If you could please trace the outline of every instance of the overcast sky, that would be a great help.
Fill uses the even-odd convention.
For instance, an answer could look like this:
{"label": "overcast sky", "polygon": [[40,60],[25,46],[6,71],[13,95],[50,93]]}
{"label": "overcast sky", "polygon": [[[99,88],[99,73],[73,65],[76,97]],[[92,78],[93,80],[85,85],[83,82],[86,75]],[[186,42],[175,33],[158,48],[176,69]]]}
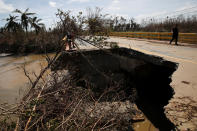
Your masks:
{"label": "overcast sky", "polygon": [[[53,24],[56,19],[55,18],[55,13],[57,12],[57,8],[65,10],[70,10],[75,13],[81,11],[85,12],[88,7],[94,8],[95,7],[99,7],[103,9],[102,12],[110,14],[114,16],[123,16],[128,18],[133,17],[136,21],[140,22],[142,20],[141,19],[153,16],[155,16],[172,12],[186,9],[191,8],[195,6],[197,6],[197,0],[0,0],[0,26],[2,26],[6,23],[2,19],[6,18],[9,14],[14,14],[11,12],[15,9],[19,9],[23,11],[27,8],[30,8],[30,12],[34,12],[37,13],[37,16],[43,19],[42,23],[45,23],[49,28],[50,26],[49,25]],[[197,9],[196,12],[194,13],[197,13]],[[194,10],[193,8],[192,11]]]}

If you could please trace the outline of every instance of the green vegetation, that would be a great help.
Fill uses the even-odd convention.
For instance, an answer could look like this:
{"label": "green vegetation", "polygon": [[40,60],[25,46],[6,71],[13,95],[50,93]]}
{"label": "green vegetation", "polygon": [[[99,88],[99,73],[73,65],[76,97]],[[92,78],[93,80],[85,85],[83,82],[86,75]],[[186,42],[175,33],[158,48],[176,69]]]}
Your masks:
{"label": "green vegetation", "polygon": [[[6,105],[1,105],[0,111],[1,118],[16,115],[17,121],[7,121],[7,119],[0,120],[0,129],[3,130],[76,130],[84,131],[89,130],[120,130],[124,131],[132,128],[131,125],[133,121],[143,121],[142,113],[135,108],[132,102],[134,102],[137,97],[137,90],[135,89],[123,91],[124,87],[130,87],[130,83],[127,83],[132,77],[127,78],[128,73],[122,70],[118,71],[114,74],[111,70],[108,71],[99,69],[93,61],[79,50],[82,59],[74,59],[77,61],[73,61],[74,56],[67,58],[72,62],[68,64],[69,73],[65,70],[51,72],[51,69],[63,49],[64,43],[61,39],[68,33],[73,33],[75,37],[84,42],[84,41],[101,49],[104,46],[108,46],[112,48],[118,48],[118,44],[114,42],[107,42],[105,41],[108,35],[111,31],[136,31],[144,29],[132,19],[127,24],[127,20],[122,17],[120,18],[109,18],[108,15],[102,14],[100,9],[96,8],[95,10],[89,9],[85,17],[81,11],[77,16],[71,16],[69,11],[58,10],[56,16],[59,20],[53,29],[46,29],[40,18],[36,17],[34,13],[29,13],[27,8],[24,12],[17,9],[13,12],[20,14],[20,17],[11,15],[6,19],[7,23],[3,29],[1,27],[0,52],[19,53],[46,53],[46,59],[48,63],[46,67],[43,67],[38,75],[31,76],[27,69],[24,68],[24,73],[30,82],[29,90],[20,103],[17,104],[8,109]],[[104,90],[100,93],[96,91],[96,96],[93,91],[95,87],[94,83],[87,81],[94,77],[93,81],[106,82],[108,89]],[[87,66],[89,69],[80,69],[77,64],[79,63],[83,63],[83,67]],[[82,72],[84,76],[80,78],[79,71],[87,70],[87,75]],[[51,57],[47,55],[48,52],[56,52],[55,56]],[[129,102],[122,102],[125,98],[129,98]],[[125,107],[124,111],[122,111],[121,107]],[[105,51],[108,55],[111,52]],[[129,97],[125,92],[130,93]],[[134,117],[138,114],[139,117],[135,118]],[[136,86],[134,81],[132,85]],[[71,55],[69,51],[67,55]],[[99,73],[99,77],[95,77]],[[103,63],[98,62],[98,65]],[[104,63],[108,62],[107,59]],[[48,75],[46,74],[52,72]]]}
{"label": "green vegetation", "polygon": [[171,29],[177,24],[180,31],[180,32],[185,33],[196,33],[197,31],[197,17],[196,15],[185,17],[181,15],[175,18],[171,18],[167,17],[167,18],[163,20],[159,19],[155,19],[153,18],[149,20],[143,20],[141,24],[138,24],[133,18],[129,19],[126,19],[122,17],[116,17],[110,20],[110,26],[112,31],[117,32],[155,32],[171,32]]}
{"label": "green vegetation", "polygon": [[17,9],[13,12],[21,15],[19,20],[18,17],[20,16],[15,16],[11,15],[6,19],[7,23],[6,23],[4,28],[1,28],[0,52],[11,53],[16,53],[14,54],[21,53],[29,53],[33,52],[37,53],[41,53],[45,51],[49,52],[54,50],[55,46],[51,47],[52,46],[47,39],[53,36],[52,33],[48,32],[45,31],[45,28],[43,23],[38,23],[42,20],[32,15],[35,15],[35,13],[29,13],[28,10],[30,9],[26,9],[25,12],[20,11],[20,10]]}
{"label": "green vegetation", "polygon": [[[4,27],[1,27],[0,32],[0,53],[12,53],[16,54],[20,53],[36,53],[55,52],[62,39],[68,32],[72,32],[76,37],[89,36],[89,41],[95,44],[102,44],[105,39],[103,39],[103,36],[107,36],[111,32],[164,32],[170,32],[172,28],[175,24],[179,24],[178,25],[180,32],[188,33],[197,32],[197,16],[191,16],[187,18],[182,16],[178,16],[177,18],[167,18],[163,21],[154,19],[150,19],[149,21],[143,21],[142,24],[138,24],[133,18],[127,19],[120,17],[112,17],[108,15],[101,13],[102,9],[96,7],[93,11],[90,7],[87,11],[87,15],[85,15],[81,12],[75,16],[71,16],[69,11],[64,12],[64,11],[58,9],[56,16],[58,19],[58,21],[54,27],[54,28],[47,30],[42,22],[41,24],[42,19],[38,18],[35,13],[29,12],[29,9],[22,11],[18,9],[14,10],[12,15],[10,15],[5,19],[7,22]],[[102,36],[99,38],[93,37],[95,36]]]}
{"label": "green vegetation", "polygon": [[180,32],[185,33],[196,33],[197,31],[197,15],[196,15],[185,17],[182,15],[177,16],[179,17],[171,18],[167,17],[167,18],[163,20],[157,19],[151,19],[148,21],[143,21],[141,30],[145,32],[171,32],[172,28],[177,24]]}
{"label": "green vegetation", "polygon": [[[107,22],[106,15],[101,15],[101,9],[97,8],[94,10],[89,9],[88,16],[84,16],[81,11],[77,16],[71,16],[69,11],[64,12],[64,11],[58,9],[56,16],[59,20],[56,25],[53,29],[46,30],[45,25],[41,23],[42,19],[38,18],[35,13],[28,13],[29,9],[27,9],[23,12],[17,8],[13,13],[18,13],[20,16],[9,15],[9,16],[6,20],[7,22],[5,27],[1,28],[0,37],[1,37],[0,42],[0,53],[12,53],[16,54],[37,53],[44,53],[55,52],[61,43],[62,39],[68,32],[72,33],[76,37],[81,37],[90,36],[89,41],[96,44],[100,44],[106,39],[102,37],[107,35],[109,32],[109,27],[105,25]],[[95,39],[96,34],[98,37]]]}

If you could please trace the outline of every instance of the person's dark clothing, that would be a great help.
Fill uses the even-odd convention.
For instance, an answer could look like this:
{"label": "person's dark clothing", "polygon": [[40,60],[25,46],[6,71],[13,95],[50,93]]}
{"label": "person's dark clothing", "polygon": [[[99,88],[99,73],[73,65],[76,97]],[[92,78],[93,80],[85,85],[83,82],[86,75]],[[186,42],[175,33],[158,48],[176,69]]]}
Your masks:
{"label": "person's dark clothing", "polygon": [[69,33],[67,35],[67,40],[69,47],[69,49],[75,48],[74,43],[74,35]]}
{"label": "person's dark clothing", "polygon": [[176,27],[174,28],[173,29],[173,35],[174,37],[178,37],[178,28]]}
{"label": "person's dark clothing", "polygon": [[70,50],[71,48],[72,36],[72,35],[68,33],[67,36],[67,40],[69,48]]}
{"label": "person's dark clothing", "polygon": [[178,34],[179,32],[177,27],[176,27],[172,29],[173,33],[172,38],[170,42],[171,45],[171,43],[175,38],[175,43],[177,46],[178,38]]}
{"label": "person's dark clothing", "polygon": [[72,35],[71,34],[67,34],[67,41],[71,41],[72,39]]}

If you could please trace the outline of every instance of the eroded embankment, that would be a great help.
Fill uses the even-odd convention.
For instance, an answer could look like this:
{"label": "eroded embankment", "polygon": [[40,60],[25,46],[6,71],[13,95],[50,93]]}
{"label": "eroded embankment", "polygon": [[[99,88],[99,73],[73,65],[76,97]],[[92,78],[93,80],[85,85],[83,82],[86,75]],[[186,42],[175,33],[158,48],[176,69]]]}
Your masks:
{"label": "eroded embankment", "polygon": [[[174,124],[169,121],[166,117],[164,113],[164,106],[167,105],[169,100],[173,97],[174,91],[170,85],[171,80],[171,76],[177,68],[177,64],[169,61],[163,60],[162,58],[144,54],[130,49],[124,48],[116,48],[118,49],[94,50],[85,51],[77,52],[79,51],[64,52],[58,59],[52,69],[53,70],[61,70],[65,69],[69,71],[70,76],[72,76],[70,82],[73,86],[79,86],[87,89],[91,89],[93,93],[95,98],[100,99],[103,101],[121,101],[130,100],[132,103],[134,100],[138,107],[153,124],[157,128],[161,130],[170,130],[174,128]],[[108,93],[109,90],[113,90],[112,92]]]}

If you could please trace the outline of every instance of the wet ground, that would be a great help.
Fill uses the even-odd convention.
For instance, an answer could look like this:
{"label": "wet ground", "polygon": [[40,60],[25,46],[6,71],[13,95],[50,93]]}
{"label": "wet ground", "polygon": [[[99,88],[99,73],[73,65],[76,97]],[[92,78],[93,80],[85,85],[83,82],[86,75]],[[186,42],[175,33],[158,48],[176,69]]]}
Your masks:
{"label": "wet ground", "polygon": [[[40,71],[42,65],[43,66],[46,64],[45,59],[45,57],[41,55],[37,55],[19,56],[13,56],[9,54],[1,54],[0,57],[0,104],[4,103],[13,104],[19,102],[22,97],[24,93],[28,91],[28,86],[29,88],[30,84],[27,78],[24,74],[23,66],[26,65],[25,67],[32,77],[33,78],[32,74],[34,71],[37,75]],[[136,122],[131,126],[137,131],[147,131],[145,130],[155,131],[157,130],[151,122],[147,119],[144,120],[146,121]]]}
{"label": "wet ground", "polygon": [[27,78],[24,74],[24,70],[23,69],[25,63],[26,70],[30,73],[33,79],[33,74],[31,73],[35,72],[37,75],[40,71],[41,67],[41,65],[45,64],[45,57],[43,57],[42,55],[38,55],[18,56],[14,56],[7,54],[1,54],[0,59],[0,103],[8,103],[10,104],[18,102],[19,100],[28,89],[28,88],[30,85],[30,84]]}
{"label": "wet ground", "polygon": [[[171,84],[175,91],[175,96],[170,102],[170,103],[166,108],[166,113],[169,119],[173,121],[181,130],[185,130],[189,129],[193,130],[197,129],[196,109],[197,93],[197,48],[189,47],[183,43],[181,46],[168,45],[168,42],[159,43],[156,41],[152,42],[146,41],[141,41],[129,39],[121,38],[111,38],[111,41],[116,41],[122,46],[134,49],[149,54],[151,54],[163,57],[166,59],[179,63],[179,67],[177,71],[173,74],[172,79],[173,80]],[[29,72],[34,72],[39,73],[40,69],[40,63],[44,63],[44,57],[40,55],[18,56],[5,56],[8,54],[2,54],[0,57],[0,103],[5,102],[14,103],[20,99],[25,91],[29,85],[28,80],[24,75],[22,67],[25,62],[27,68]],[[145,121],[134,124],[134,129],[139,131],[152,130],[152,131],[156,130],[152,124],[146,119]],[[188,115],[193,113],[193,116]]]}

